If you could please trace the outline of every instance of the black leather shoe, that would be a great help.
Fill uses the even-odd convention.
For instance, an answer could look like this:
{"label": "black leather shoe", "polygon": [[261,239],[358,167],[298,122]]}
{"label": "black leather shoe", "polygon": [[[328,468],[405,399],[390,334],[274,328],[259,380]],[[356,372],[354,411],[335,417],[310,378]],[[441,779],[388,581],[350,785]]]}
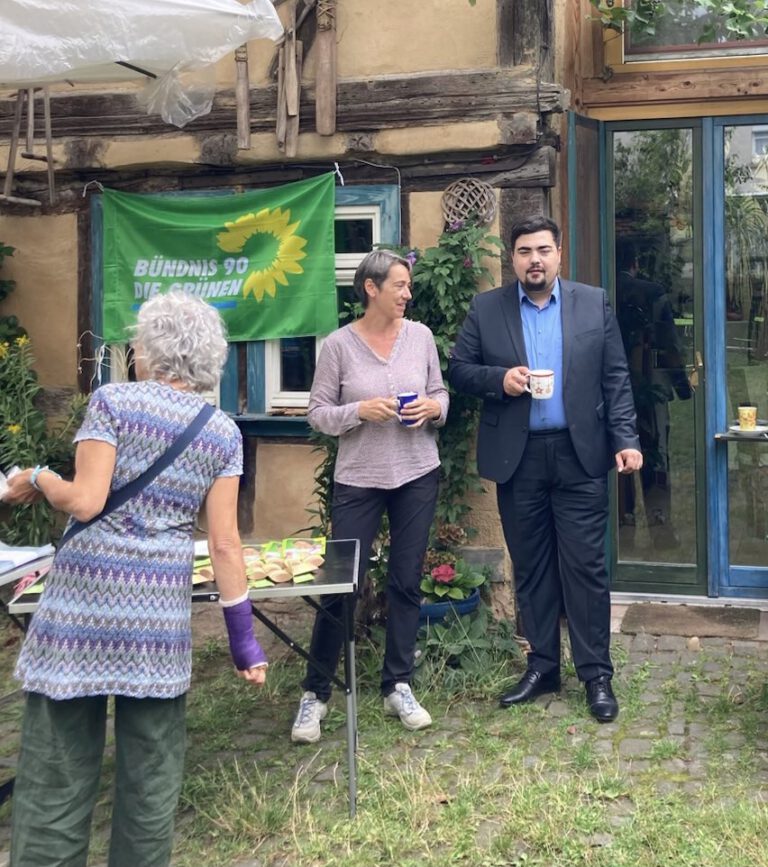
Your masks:
{"label": "black leather shoe", "polygon": [[508,692],[500,696],[499,703],[502,708],[508,707],[530,701],[542,694],[559,691],[561,684],[559,674],[551,674],[545,675],[533,669],[528,669],[517,684]]}
{"label": "black leather shoe", "polygon": [[615,720],[619,712],[619,706],[612,689],[610,676],[604,675],[588,681],[585,685],[586,697],[590,712],[599,722],[603,723]]}

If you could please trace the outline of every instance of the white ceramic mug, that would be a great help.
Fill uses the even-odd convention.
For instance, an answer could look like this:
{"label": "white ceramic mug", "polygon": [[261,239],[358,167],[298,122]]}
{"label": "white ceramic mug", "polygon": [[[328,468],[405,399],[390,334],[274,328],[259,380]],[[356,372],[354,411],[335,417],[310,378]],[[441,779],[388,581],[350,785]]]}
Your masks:
{"label": "white ceramic mug", "polygon": [[541,370],[530,370],[528,376],[528,382],[524,389],[531,394],[533,399],[543,400],[552,398],[554,391],[554,372],[551,370],[539,369]]}

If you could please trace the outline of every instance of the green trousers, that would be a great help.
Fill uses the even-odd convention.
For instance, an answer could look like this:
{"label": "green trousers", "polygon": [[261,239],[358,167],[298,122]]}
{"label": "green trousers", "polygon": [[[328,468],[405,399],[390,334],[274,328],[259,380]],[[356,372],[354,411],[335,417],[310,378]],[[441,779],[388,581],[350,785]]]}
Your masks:
{"label": "green trousers", "polygon": [[[98,791],[105,740],[107,713],[107,695],[56,701],[35,693],[28,693],[22,729],[21,749],[14,791],[10,867],[86,867],[92,813]],[[170,860],[173,841],[174,817],[182,782],[186,740],[185,709],[186,695],[173,699],[138,699],[115,696],[115,787],[108,867],[166,867]]]}

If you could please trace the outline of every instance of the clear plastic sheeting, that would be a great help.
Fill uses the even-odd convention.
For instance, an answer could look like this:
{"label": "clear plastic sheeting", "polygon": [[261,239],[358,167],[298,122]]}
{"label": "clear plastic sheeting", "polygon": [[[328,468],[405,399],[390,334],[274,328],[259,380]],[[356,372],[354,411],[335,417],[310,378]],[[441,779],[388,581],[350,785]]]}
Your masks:
{"label": "clear plastic sheeting", "polygon": [[147,77],[152,81],[146,104],[170,122],[180,125],[210,110],[213,92],[207,81],[203,87],[199,75],[189,89],[185,84],[185,73],[212,64],[242,44],[257,38],[278,39],[284,31],[271,0],[253,0],[244,5],[235,0],[127,0],[117,3],[106,0],[0,0],[0,87],[23,87],[58,82],[110,82]]}
{"label": "clear plastic sheeting", "polygon": [[165,122],[182,128],[192,120],[210,112],[215,94],[215,74],[211,65],[190,71],[176,67],[158,78],[150,80],[138,95],[139,101],[148,115],[159,114]]}

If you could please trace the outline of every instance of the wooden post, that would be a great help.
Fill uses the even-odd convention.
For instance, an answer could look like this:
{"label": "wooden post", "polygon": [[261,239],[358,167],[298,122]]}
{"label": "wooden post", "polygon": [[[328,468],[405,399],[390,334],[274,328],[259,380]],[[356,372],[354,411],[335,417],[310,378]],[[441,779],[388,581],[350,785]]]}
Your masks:
{"label": "wooden post", "polygon": [[336,0],[318,0],[316,11],[317,24],[316,47],[316,55],[317,59],[315,91],[316,113],[316,131],[321,135],[333,135],[336,130],[336,82],[337,78],[336,49]]}
{"label": "wooden post", "polygon": [[49,192],[49,200],[51,205],[56,203],[54,162],[52,150],[52,132],[50,98],[50,91],[47,85],[43,87],[44,119],[46,150],[47,172]]}
{"label": "wooden post", "polygon": [[[32,155],[34,152],[34,89],[30,87],[27,91],[27,123],[26,146],[26,151]],[[21,155],[26,157],[26,152]]]}
{"label": "wooden post", "polygon": [[[300,120],[299,111],[299,102],[301,87],[301,80],[303,57],[303,43],[300,41],[296,41],[294,58],[296,75],[296,82],[295,95],[296,109],[295,114],[291,115],[289,110],[286,129],[285,152],[286,156],[291,157],[296,156],[298,148],[299,124]],[[290,93],[285,95],[289,97]]]}
{"label": "wooden post", "polygon": [[250,107],[249,103],[250,95],[248,59],[247,45],[244,44],[235,49],[236,73],[236,85],[235,89],[237,117],[237,137],[239,149],[249,149],[251,145],[250,114]]}
{"label": "wooden post", "polygon": [[17,94],[17,102],[15,108],[13,126],[10,144],[8,163],[3,193],[6,198],[11,195],[19,137],[21,129],[22,113],[25,95],[25,91],[19,90]]}
{"label": "wooden post", "polygon": [[295,6],[292,2],[290,13],[290,21],[286,32],[285,55],[284,84],[287,112],[289,118],[297,115],[299,110],[298,99],[300,80],[297,76],[297,44]]}
{"label": "wooden post", "polygon": [[278,148],[283,151],[285,147],[287,117],[285,95],[285,61],[286,45],[281,45],[278,50],[278,67],[277,72],[278,76],[277,95],[276,130],[276,137]]}

